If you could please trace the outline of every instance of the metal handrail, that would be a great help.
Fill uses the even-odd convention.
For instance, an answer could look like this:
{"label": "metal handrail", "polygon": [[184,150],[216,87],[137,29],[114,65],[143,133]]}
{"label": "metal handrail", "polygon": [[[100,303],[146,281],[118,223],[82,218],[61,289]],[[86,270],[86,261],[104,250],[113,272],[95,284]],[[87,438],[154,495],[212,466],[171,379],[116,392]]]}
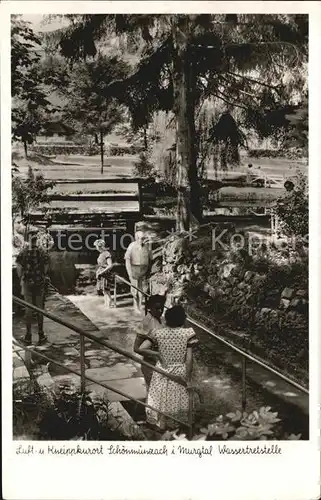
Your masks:
{"label": "metal handrail", "polygon": [[[81,359],[84,359],[84,344],[83,339],[86,337],[95,342],[113,350],[133,360],[142,365],[144,365],[181,385],[186,387],[186,381],[179,377],[169,374],[160,368],[150,364],[143,359],[113,344],[106,340],[102,340],[53,314],[43,310],[18,298],[13,295],[13,300],[23,306],[28,307],[62,325],[80,334],[80,341]],[[246,373],[247,361],[253,362],[301,391],[309,395],[309,390],[255,357],[232,344],[222,337],[216,334],[209,329],[192,318],[187,315],[187,321],[191,324],[201,329],[233,351],[242,356],[242,409],[244,410],[246,406]],[[117,290],[117,281],[120,281],[129,286],[135,289],[146,297],[151,297],[149,293],[145,292],[121,276],[115,273],[114,300],[116,306]],[[189,428],[189,437],[192,437],[192,405],[190,396],[189,413],[189,423],[179,422]],[[142,402],[132,397],[96,381],[93,381],[107,388],[122,395],[147,407],[150,407]],[[80,376],[84,381],[84,378],[90,379],[84,375],[85,364],[81,362],[81,373],[67,369]],[[168,415],[163,414],[174,420],[179,421]],[[150,408],[161,414],[163,412]],[[81,387],[85,388],[83,382]],[[164,306],[167,310],[169,306]]]}
{"label": "metal handrail", "polygon": [[[110,391],[114,392],[148,408],[167,417],[180,424],[188,427],[187,423],[180,420],[154,408],[154,407],[135,398],[120,390],[110,386],[104,382],[98,381],[86,375],[85,376],[86,380],[99,385]],[[17,341],[13,339],[12,342],[15,345],[19,347],[21,352],[27,351],[45,359],[66,370],[82,378],[82,373],[77,372],[69,367],[64,365],[40,352],[33,349],[27,346],[21,346]]]}
{"label": "metal handrail", "polygon": [[56,315],[42,309],[15,296],[13,296],[13,300],[17,303],[25,307],[27,307],[44,316],[47,317],[55,322],[72,330],[79,334],[88,338],[93,341],[122,355],[129,358],[138,363],[144,365],[165,376],[175,382],[185,387],[187,386],[186,381],[180,377],[175,375],[169,374],[164,370],[158,367],[147,362],[140,357],[125,350],[115,345],[106,339],[102,340],[94,335],[85,331],[81,328],[63,319]]}
{"label": "metal handrail", "polygon": [[[245,359],[258,365],[282,379],[294,387],[307,394],[309,394],[309,390],[303,386],[288,377],[265,363],[254,356],[246,352],[232,344],[228,341],[219,335],[213,332],[208,328],[198,322],[189,316],[187,316],[187,321],[193,325],[201,329],[220,342],[230,349],[242,356]],[[117,280],[119,280],[134,288],[139,291],[146,296],[150,298],[150,294],[147,293],[133,285],[128,281],[119,275],[115,275]],[[166,305],[164,309],[169,309]]]}
{"label": "metal handrail", "polygon": [[295,381],[268,365],[256,357],[244,351],[232,344],[222,337],[216,334],[206,327],[188,316],[188,321],[196,326],[200,328],[213,337],[217,340],[224,344],[232,350],[241,355],[245,359],[258,365],[282,379],[294,387],[307,394],[309,394],[309,390]]}
{"label": "metal handrail", "polygon": [[[94,383],[96,383],[109,390],[119,394],[171,419],[183,425],[188,428],[189,432],[188,436],[191,440],[193,431],[192,424],[192,415],[189,414],[188,423],[182,421],[168,414],[158,410],[151,406],[127,394],[104,383],[98,381],[89,377],[85,373],[85,360],[84,337],[86,337],[93,341],[122,355],[148,367],[152,370],[157,372],[176,383],[185,387],[188,385],[183,378],[168,373],[164,370],[147,362],[138,356],[127,351],[113,344],[107,340],[103,340],[73,324],[55,315],[17,297],[13,295],[13,301],[38,313],[50,319],[55,322],[68,328],[80,335],[80,359],[81,369],[80,373],[55,361],[36,351],[35,354],[48,360],[65,369],[70,372],[75,374],[81,377],[81,390],[85,391],[85,379],[89,380]],[[192,404],[189,404],[189,412],[192,411]],[[17,346],[22,347],[19,343],[14,342]],[[24,350],[31,351],[31,349],[26,347]],[[191,395],[188,399],[191,400]]]}

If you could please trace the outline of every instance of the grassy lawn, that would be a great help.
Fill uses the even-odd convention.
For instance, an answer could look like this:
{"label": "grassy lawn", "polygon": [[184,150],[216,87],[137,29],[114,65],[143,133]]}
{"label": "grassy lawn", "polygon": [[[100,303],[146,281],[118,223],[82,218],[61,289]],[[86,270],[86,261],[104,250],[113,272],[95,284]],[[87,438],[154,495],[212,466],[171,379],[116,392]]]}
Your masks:
{"label": "grassy lawn", "polygon": [[269,158],[265,157],[259,158],[244,156],[241,159],[241,165],[245,166],[252,163],[254,169],[260,167],[268,173],[273,174],[287,174],[287,171],[293,175],[295,174],[295,170],[298,169],[302,170],[306,172],[308,168],[303,162],[296,160],[289,159],[285,158]]}
{"label": "grassy lawn", "polygon": [[19,170],[22,175],[26,175],[30,165],[35,172],[43,174],[45,178],[50,180],[65,179],[67,180],[80,178],[89,179],[97,178],[98,179],[105,179],[117,177],[128,177],[132,176],[133,166],[137,159],[135,156],[128,157],[106,157],[104,161],[104,171],[102,175],[100,172],[100,156],[86,156],[78,155],[58,156],[54,158],[48,158],[36,155],[31,152],[27,160],[22,154],[15,155],[13,159]]}
{"label": "grassy lawn", "polygon": [[103,184],[99,183],[91,183],[89,184],[76,184],[72,185],[68,184],[58,184],[53,188],[53,192],[61,194],[102,193],[110,193],[135,194],[138,192],[138,188],[137,183],[132,183],[128,184],[118,183],[109,184],[107,183]]}
{"label": "grassy lawn", "polygon": [[[100,156],[68,155],[59,155],[55,157],[47,157],[30,152],[27,160],[21,151],[14,151],[13,160],[22,175],[26,175],[30,165],[36,173],[42,173],[47,180],[70,180],[79,178],[86,179],[97,179],[97,183],[83,184],[69,184],[56,185],[52,192],[63,194],[111,193],[137,193],[137,183],[124,184],[120,183],[114,184],[102,183],[98,180],[119,177],[132,177],[133,167],[138,158],[134,156],[126,156],[106,157],[103,175],[100,171]],[[250,204],[260,205],[271,204],[282,194],[283,190],[275,188],[226,186],[220,189],[217,201],[224,203],[229,203],[234,206]],[[281,174],[289,177],[295,175],[297,168],[307,169],[301,162],[282,158],[261,158],[257,159],[243,156],[241,163],[240,172],[244,171],[244,166],[251,162],[254,168],[261,166],[261,171],[272,174]],[[54,208],[61,207],[80,210],[94,210],[101,211],[104,205],[106,211],[138,210],[138,203],[125,201],[105,202],[89,202],[85,201],[77,202],[53,201],[51,205]],[[155,202],[157,207],[176,205],[176,198],[172,200],[162,197]],[[213,178],[215,172],[208,172],[208,179]]]}

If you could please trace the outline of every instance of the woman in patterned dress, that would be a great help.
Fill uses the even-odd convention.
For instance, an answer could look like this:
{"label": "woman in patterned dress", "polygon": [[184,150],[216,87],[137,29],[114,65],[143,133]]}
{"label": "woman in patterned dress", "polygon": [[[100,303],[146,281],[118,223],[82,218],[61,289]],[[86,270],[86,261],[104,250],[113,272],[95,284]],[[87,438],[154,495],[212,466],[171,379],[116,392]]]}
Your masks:
{"label": "woman in patterned dress", "polygon": [[97,260],[96,279],[96,286],[98,295],[105,296],[106,304],[107,308],[111,307],[111,290],[114,284],[114,279],[110,273],[107,272],[113,268],[112,258],[111,254],[107,248],[104,240],[99,239],[94,242],[94,245],[98,251],[99,255]]}
{"label": "woman in patterned dress", "polygon": [[[140,354],[145,355],[153,354],[155,357],[155,351],[150,349],[155,345],[157,346],[157,351],[156,355],[158,358],[156,365],[170,374],[179,376],[186,380],[187,384],[187,388],[169,379],[157,372],[153,372],[148,392],[147,403],[154,408],[187,423],[188,419],[189,397],[189,391],[193,389],[191,381],[192,377],[193,361],[193,346],[197,344],[198,340],[193,329],[184,327],[186,316],[185,312],[182,306],[177,305],[166,311],[165,316],[166,326],[154,330],[150,333],[149,338],[142,343],[139,350]],[[177,423],[171,419],[162,415],[156,411],[146,408],[147,421],[151,424],[155,425],[161,429],[177,428]]]}

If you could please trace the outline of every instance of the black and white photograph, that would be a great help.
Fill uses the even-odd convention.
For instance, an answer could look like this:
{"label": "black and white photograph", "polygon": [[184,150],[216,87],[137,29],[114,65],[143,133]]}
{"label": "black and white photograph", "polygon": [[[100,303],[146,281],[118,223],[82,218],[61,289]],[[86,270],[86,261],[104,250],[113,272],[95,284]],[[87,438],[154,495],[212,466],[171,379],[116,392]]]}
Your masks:
{"label": "black and white photograph", "polygon": [[309,278],[308,73],[309,15],[305,14],[259,14],[237,13],[233,14],[11,14],[11,37],[12,333],[12,397],[13,441],[168,441],[218,441],[228,454],[232,441],[309,440]]}

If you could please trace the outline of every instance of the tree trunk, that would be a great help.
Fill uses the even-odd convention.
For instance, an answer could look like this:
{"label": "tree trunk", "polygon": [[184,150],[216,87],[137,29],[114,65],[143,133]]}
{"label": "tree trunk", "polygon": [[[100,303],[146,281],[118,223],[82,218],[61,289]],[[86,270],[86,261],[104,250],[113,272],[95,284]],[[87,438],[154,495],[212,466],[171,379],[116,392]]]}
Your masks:
{"label": "tree trunk", "polygon": [[191,226],[194,226],[201,221],[202,212],[201,209],[199,184],[197,172],[195,145],[196,134],[195,131],[195,103],[194,99],[195,91],[195,75],[193,69],[193,65],[188,53],[189,20],[188,16],[175,16],[173,27],[173,76],[174,98],[174,110],[176,118],[176,151],[178,198],[177,203],[177,230],[190,230]]}
{"label": "tree trunk", "polygon": [[104,166],[104,143],[103,141],[104,137],[103,132],[104,131],[100,130],[100,147],[101,165],[101,174],[103,174]]}
{"label": "tree trunk", "polygon": [[28,155],[28,148],[27,141],[23,141],[24,149],[25,156],[27,159]]}
{"label": "tree trunk", "polygon": [[144,145],[144,149],[146,153],[148,149],[147,129],[149,127],[145,126],[143,130],[143,135]]}

